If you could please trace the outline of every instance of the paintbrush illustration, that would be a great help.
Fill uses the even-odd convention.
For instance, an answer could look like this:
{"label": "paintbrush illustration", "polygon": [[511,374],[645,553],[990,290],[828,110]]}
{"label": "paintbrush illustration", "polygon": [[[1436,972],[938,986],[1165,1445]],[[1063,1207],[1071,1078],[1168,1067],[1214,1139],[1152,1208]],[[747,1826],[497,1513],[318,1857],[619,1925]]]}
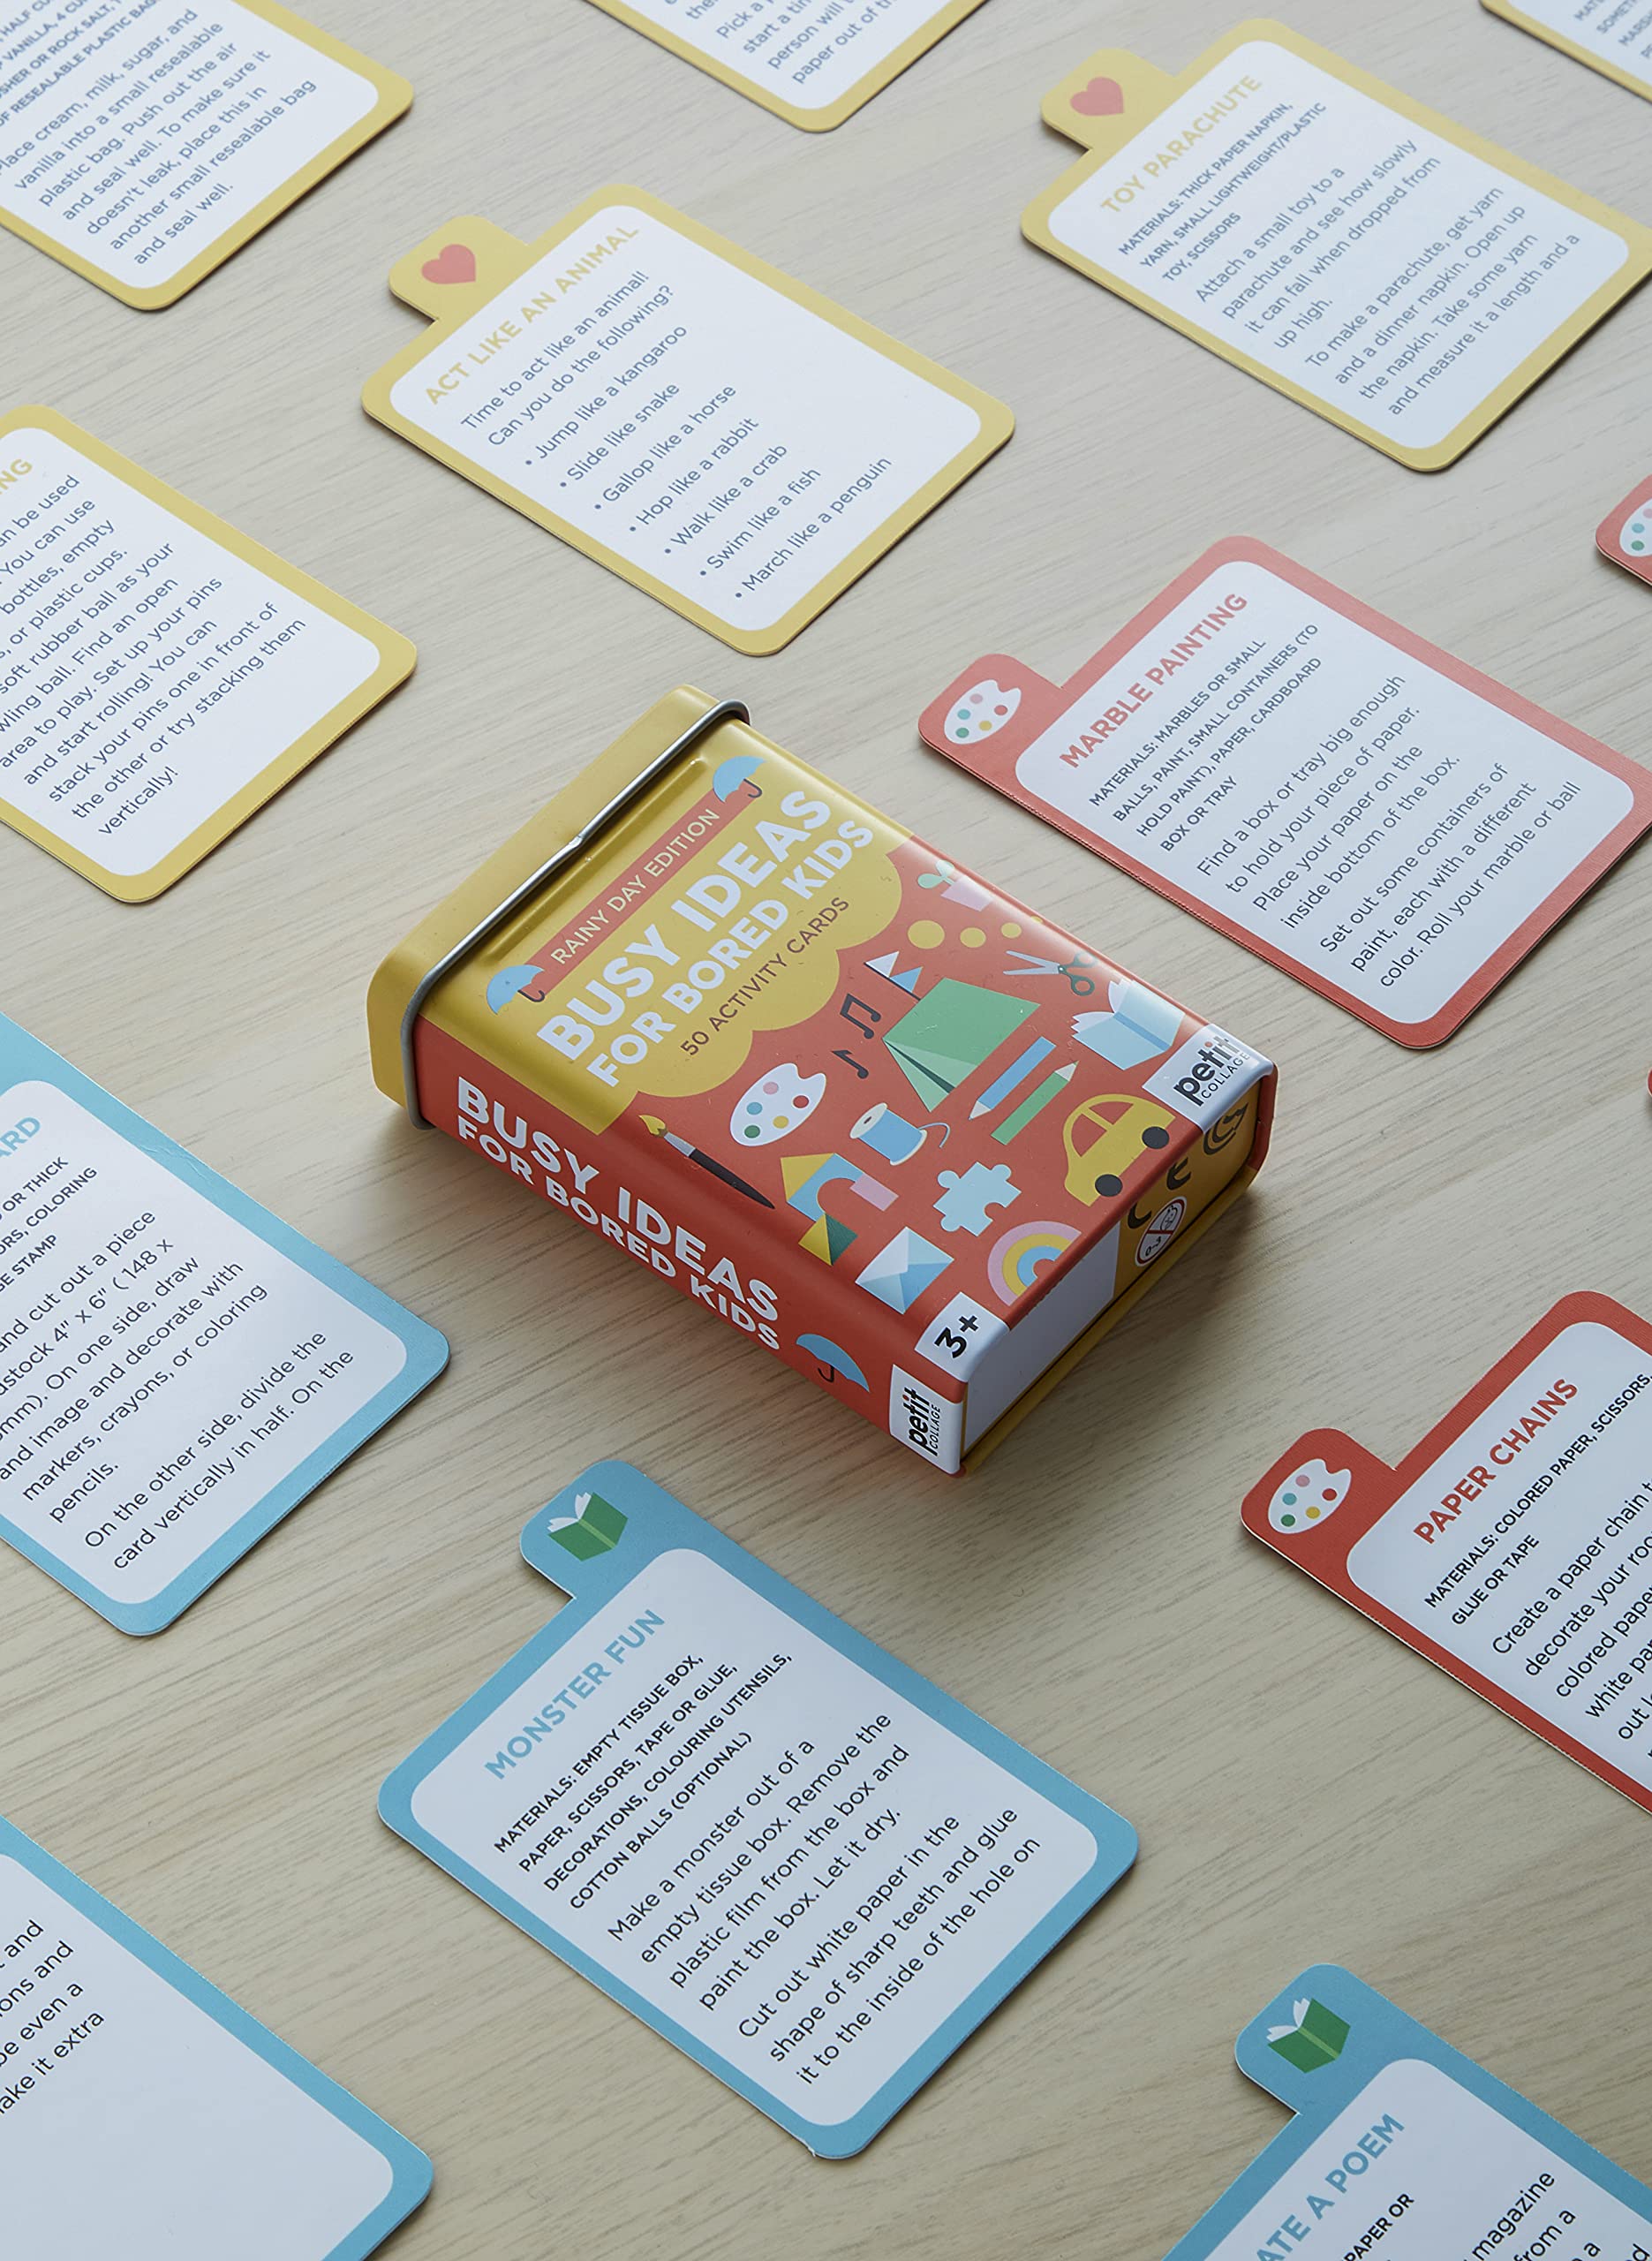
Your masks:
{"label": "paintbrush illustration", "polygon": [[742,1194],[766,1207],[773,1208],[775,1205],[763,1193],[713,1157],[668,1130],[660,1118],[644,1114],[639,1118],[645,1129],[652,1135],[661,1138],[682,1154]]}

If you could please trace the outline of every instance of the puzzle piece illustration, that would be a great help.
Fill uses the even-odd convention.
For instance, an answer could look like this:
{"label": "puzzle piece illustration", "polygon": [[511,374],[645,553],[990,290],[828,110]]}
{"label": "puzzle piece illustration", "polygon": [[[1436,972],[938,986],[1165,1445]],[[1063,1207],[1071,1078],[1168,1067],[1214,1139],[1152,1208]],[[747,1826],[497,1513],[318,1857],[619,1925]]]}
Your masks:
{"label": "puzzle piece illustration", "polygon": [[1012,1182],[1008,1163],[999,1163],[990,1168],[977,1161],[964,1174],[945,1169],[939,1173],[939,1182],[945,1190],[933,1206],[941,1217],[942,1228],[949,1232],[962,1229],[977,1236],[988,1227],[992,1208],[1005,1209],[1019,1199],[1021,1190]]}

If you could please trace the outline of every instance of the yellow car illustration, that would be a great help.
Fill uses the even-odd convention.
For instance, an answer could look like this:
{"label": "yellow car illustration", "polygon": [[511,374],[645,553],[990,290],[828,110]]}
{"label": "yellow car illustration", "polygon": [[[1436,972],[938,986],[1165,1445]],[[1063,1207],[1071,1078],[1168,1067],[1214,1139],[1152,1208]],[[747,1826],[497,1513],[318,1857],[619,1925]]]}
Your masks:
{"label": "yellow car illustration", "polygon": [[1146,1151],[1166,1147],[1175,1116],[1141,1096],[1098,1096],[1086,1100],[1067,1119],[1063,1135],[1068,1166],[1065,1190],[1082,1205],[1092,1205],[1100,1195],[1117,1196],[1123,1189],[1125,1176]]}

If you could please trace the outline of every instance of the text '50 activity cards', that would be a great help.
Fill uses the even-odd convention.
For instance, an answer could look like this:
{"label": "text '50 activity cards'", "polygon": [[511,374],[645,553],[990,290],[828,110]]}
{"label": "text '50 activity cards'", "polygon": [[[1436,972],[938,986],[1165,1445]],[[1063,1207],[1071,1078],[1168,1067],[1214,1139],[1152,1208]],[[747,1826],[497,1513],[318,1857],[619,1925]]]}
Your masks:
{"label": "text '50 activity cards'", "polygon": [[16,1025],[0,1017],[0,1536],[127,1634],[162,1630],[436,1376],[448,1357],[443,1337],[245,1196]]}
{"label": "text '50 activity cards'", "polygon": [[616,187],[599,192],[531,246],[474,216],[449,222],[393,268],[391,290],[434,319],[435,332],[410,344],[365,387],[365,406],[380,421],[738,650],[769,654],[788,641],[1010,437],[1014,419],[1001,404],[641,190]]}
{"label": "text '50 activity cards'", "polygon": [[1001,653],[978,658],[924,712],[919,729],[930,747],[1405,1046],[1444,1042],[1652,823],[1652,780],[1645,769],[1263,544],[1241,538],[1218,542],[1061,685]]}
{"label": "text '50 activity cards'", "polygon": [[1090,152],[1023,215],[1025,235],[1063,261],[1410,467],[1431,471],[1454,461],[1652,270],[1652,231],[1483,140],[1273,21],[1243,23],[1177,78],[1128,52],[1104,49],[1076,68],[1044,103],[1045,121]]}
{"label": "text '50 activity cards'", "polygon": [[449,1873],[824,2158],[857,2153],[1132,1864],[1137,1842],[1130,1825],[777,1576],[625,1463],[593,1466],[525,1529],[526,1559],[574,1599],[388,1780],[380,1804],[386,1822]]}

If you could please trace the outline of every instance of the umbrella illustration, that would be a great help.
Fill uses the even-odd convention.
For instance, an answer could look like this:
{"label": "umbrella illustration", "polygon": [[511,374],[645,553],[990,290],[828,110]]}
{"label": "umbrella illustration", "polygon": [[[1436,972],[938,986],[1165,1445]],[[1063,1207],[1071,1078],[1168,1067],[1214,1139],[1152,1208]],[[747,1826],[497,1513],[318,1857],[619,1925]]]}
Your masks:
{"label": "umbrella illustration", "polygon": [[811,1334],[797,1337],[797,1347],[813,1356],[833,1373],[864,1389],[869,1388],[866,1379],[858,1365],[838,1346],[824,1336]]}
{"label": "umbrella illustration", "polygon": [[[545,980],[545,969],[534,964],[527,963],[506,967],[494,973],[488,980],[486,994],[488,1008],[496,1014],[513,998],[519,994],[532,992],[535,985]],[[542,989],[534,998],[533,1002],[543,1002]]]}
{"label": "umbrella illustration", "polygon": [[713,785],[719,799],[728,800],[743,784],[749,787],[748,798],[758,798],[760,790],[749,782],[761,766],[761,758],[747,756],[730,757],[720,764],[713,774]]}

